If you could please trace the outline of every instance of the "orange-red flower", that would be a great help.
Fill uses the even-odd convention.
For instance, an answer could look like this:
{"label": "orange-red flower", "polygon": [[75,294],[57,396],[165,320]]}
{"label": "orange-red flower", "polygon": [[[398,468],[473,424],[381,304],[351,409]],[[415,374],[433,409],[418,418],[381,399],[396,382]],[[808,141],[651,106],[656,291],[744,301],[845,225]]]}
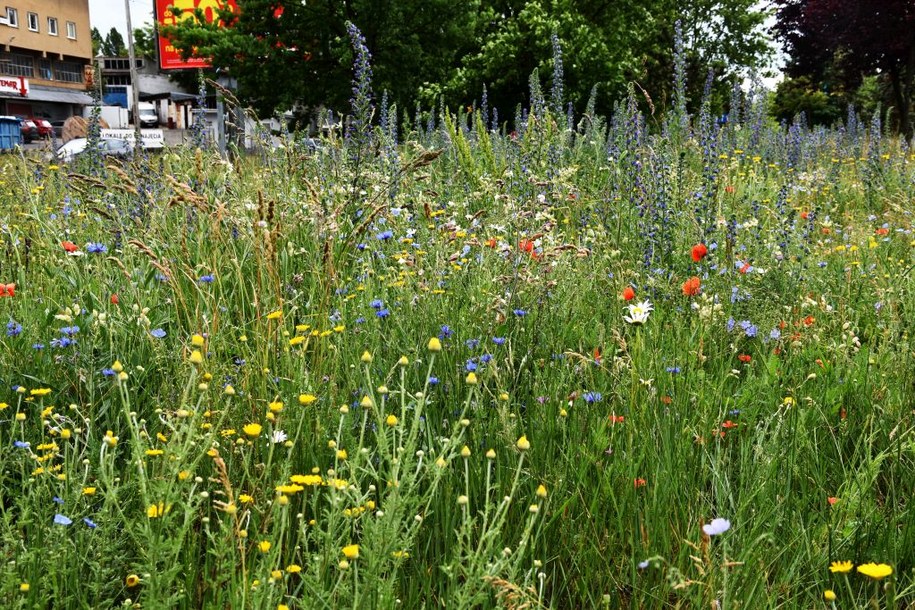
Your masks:
{"label": "orange-red flower", "polygon": [[623,423],[625,421],[625,417],[621,415],[611,414],[609,418],[611,424]]}
{"label": "orange-red flower", "polygon": [[110,297],[110,303],[114,305],[118,305],[119,303],[119,298],[117,294],[116,293],[112,293]]}
{"label": "orange-red flower", "polygon": [[533,252],[534,244],[532,240],[525,239],[520,240],[518,245],[520,250],[529,253]]}
{"label": "orange-red flower", "polygon": [[636,489],[644,486],[648,483],[645,479],[641,478],[635,478],[634,481],[634,486]]}
{"label": "orange-red flower", "polygon": [[731,429],[737,427],[740,425],[730,420],[726,420],[722,425],[723,428],[727,429]]}
{"label": "orange-red flower", "polygon": [[742,354],[738,355],[738,360],[743,363],[747,363],[751,362],[752,358],[749,354]]}
{"label": "orange-red flower", "polygon": [[696,296],[701,292],[701,281],[699,277],[693,276],[688,279],[683,283],[682,287],[682,291],[684,295],[689,297]]}
{"label": "orange-red flower", "polygon": [[79,249],[77,245],[71,241],[62,241],[60,245],[66,252],[70,253],[75,252]]}
{"label": "orange-red flower", "polygon": [[691,250],[691,255],[694,262],[700,262],[707,255],[708,251],[707,247],[702,243],[700,243],[693,246]]}
{"label": "orange-red flower", "polygon": [[627,286],[622,293],[622,297],[625,301],[629,301],[635,298],[636,294],[634,289],[630,286]]}
{"label": "orange-red flower", "polygon": [[889,229],[885,227],[881,227],[876,229],[875,234],[879,236],[885,236],[889,233]]}
{"label": "orange-red flower", "polygon": [[828,502],[830,506],[835,505],[837,501],[838,503],[839,498],[837,497],[832,496],[827,498],[827,502]]}
{"label": "orange-red flower", "polygon": [[0,297],[15,297],[15,290],[16,286],[15,283],[10,283],[8,284],[0,284]]}

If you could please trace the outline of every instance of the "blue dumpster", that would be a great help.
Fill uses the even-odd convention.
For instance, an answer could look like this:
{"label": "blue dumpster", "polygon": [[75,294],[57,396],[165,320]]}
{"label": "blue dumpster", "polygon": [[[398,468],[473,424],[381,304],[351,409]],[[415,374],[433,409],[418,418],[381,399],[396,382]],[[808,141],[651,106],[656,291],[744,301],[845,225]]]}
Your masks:
{"label": "blue dumpster", "polygon": [[0,151],[8,151],[13,149],[20,144],[21,138],[21,128],[19,120],[15,117],[9,116],[0,116]]}

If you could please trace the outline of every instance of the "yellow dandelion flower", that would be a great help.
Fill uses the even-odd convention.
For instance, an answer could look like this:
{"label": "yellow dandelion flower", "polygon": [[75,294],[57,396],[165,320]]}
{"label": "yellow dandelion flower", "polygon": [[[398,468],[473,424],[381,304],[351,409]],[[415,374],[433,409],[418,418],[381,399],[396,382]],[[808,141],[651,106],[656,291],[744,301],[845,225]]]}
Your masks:
{"label": "yellow dandelion flower", "polygon": [[130,574],[125,578],[125,583],[128,588],[132,588],[137,586],[140,582],[140,577],[135,574]]}
{"label": "yellow dandelion flower", "polygon": [[258,543],[258,549],[263,553],[267,553],[271,549],[272,545],[271,541],[263,540]]}
{"label": "yellow dandelion flower", "polygon": [[428,351],[435,353],[442,351],[442,345],[440,340],[436,337],[432,337],[429,341],[427,347]]}
{"label": "yellow dandelion flower", "polygon": [[398,421],[398,419],[395,415],[391,414],[389,414],[386,418],[385,422],[387,425],[392,427],[397,425]]}
{"label": "yellow dandelion flower", "polygon": [[867,564],[859,565],[856,571],[874,580],[881,580],[886,577],[891,575],[893,571],[892,567],[886,564],[876,564],[872,562]]}
{"label": "yellow dandelion flower", "polygon": [[201,364],[203,361],[203,357],[201,351],[196,349],[191,352],[189,357],[189,361],[193,364]]}
{"label": "yellow dandelion flower", "polygon": [[851,571],[853,567],[853,563],[850,561],[836,561],[831,563],[829,570],[833,573],[847,573]]}
{"label": "yellow dandelion flower", "polygon": [[281,310],[276,310],[266,315],[268,316],[265,317],[269,320],[277,320],[281,319],[283,314]]}
{"label": "yellow dandelion flower", "polygon": [[522,451],[526,451],[530,449],[530,443],[525,434],[518,439],[516,444],[517,448]]}
{"label": "yellow dandelion flower", "polygon": [[359,544],[352,544],[346,546],[342,548],[342,552],[346,559],[351,560],[357,559],[359,556]]}
{"label": "yellow dandelion flower", "polygon": [[834,601],[838,598],[837,597],[834,591],[827,589],[828,590],[824,590],[823,596],[826,601]]}
{"label": "yellow dandelion flower", "polygon": [[199,334],[194,334],[191,338],[191,344],[195,347],[204,347],[205,340],[203,336]]}
{"label": "yellow dandelion flower", "polygon": [[302,406],[308,406],[312,404],[317,401],[317,397],[315,395],[306,393],[307,394],[300,394],[298,398],[299,402]]}
{"label": "yellow dandelion flower", "polygon": [[261,434],[262,430],[262,426],[257,423],[249,423],[243,426],[243,431],[247,436],[252,437],[257,437]]}
{"label": "yellow dandelion flower", "polygon": [[290,565],[286,567],[286,572],[290,574],[294,574],[299,573],[302,571],[302,567],[300,565],[294,564],[290,564]]}

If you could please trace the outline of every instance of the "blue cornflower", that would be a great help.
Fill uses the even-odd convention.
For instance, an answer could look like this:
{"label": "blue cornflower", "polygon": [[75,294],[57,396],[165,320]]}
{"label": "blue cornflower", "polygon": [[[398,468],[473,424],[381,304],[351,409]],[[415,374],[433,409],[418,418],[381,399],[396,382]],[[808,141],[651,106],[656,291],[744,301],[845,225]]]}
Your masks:
{"label": "blue cornflower", "polygon": [[493,339],[493,343],[500,346],[504,344],[506,340],[504,337],[494,337]]}
{"label": "blue cornflower", "polygon": [[68,526],[72,524],[72,520],[69,518],[57,512],[54,517],[53,522],[58,525],[64,526]]}
{"label": "blue cornflower", "polygon": [[105,253],[108,251],[107,246],[101,243],[97,242],[91,242],[86,244],[86,251],[91,254],[100,253]]}
{"label": "blue cornflower", "polygon": [[375,299],[370,302],[370,305],[373,309],[378,310],[382,309],[384,307],[383,302],[383,301],[379,299]]}
{"label": "blue cornflower", "polygon": [[104,376],[109,377],[113,376],[116,374],[114,370],[110,368],[105,368],[101,370],[101,372]]}
{"label": "blue cornflower", "polygon": [[15,337],[22,333],[23,326],[14,320],[10,320],[6,327],[6,333],[8,337]]}
{"label": "blue cornflower", "polygon": [[354,320],[355,325],[356,324],[364,324],[366,320],[365,317],[364,317],[361,316]]}
{"label": "blue cornflower", "polygon": [[89,518],[84,516],[83,521],[89,528],[93,529],[97,528],[97,524]]}
{"label": "blue cornflower", "polygon": [[477,370],[477,365],[473,360],[472,358],[465,363],[465,370],[468,372],[473,372]]}
{"label": "blue cornflower", "polygon": [[377,311],[376,314],[377,317],[382,319],[386,318],[390,315],[390,311],[386,308]]}
{"label": "blue cornflower", "polygon": [[469,340],[465,341],[465,345],[470,349],[474,349],[479,345],[480,341],[479,339],[467,339]]}
{"label": "blue cornflower", "polygon": [[198,280],[198,282],[202,283],[206,283],[208,284],[213,282],[215,278],[212,274],[208,274],[201,276]]}
{"label": "blue cornflower", "polygon": [[391,239],[393,236],[393,232],[390,230],[386,230],[376,235],[376,239],[380,240],[384,240]]}
{"label": "blue cornflower", "polygon": [[681,371],[680,367],[674,366],[672,367],[667,367],[666,371],[669,373],[674,374],[679,374]]}
{"label": "blue cornflower", "polygon": [[526,315],[527,315],[527,311],[523,309],[514,309],[512,313],[516,316],[522,317]]}
{"label": "blue cornflower", "polygon": [[62,338],[55,339],[51,341],[51,346],[55,348],[66,348],[76,343],[76,341],[67,337],[60,337]]}
{"label": "blue cornflower", "polygon": [[22,449],[27,449],[30,447],[30,443],[18,440],[17,440],[13,443],[15,447]]}
{"label": "blue cornflower", "polygon": [[428,383],[431,385],[437,385],[440,381],[437,377],[433,376],[430,376],[429,379]]}
{"label": "blue cornflower", "polygon": [[41,350],[45,348],[45,345],[41,343],[36,343],[32,345],[32,348],[36,350]]}
{"label": "blue cornflower", "polygon": [[491,361],[493,357],[491,354],[487,353],[482,355],[479,358],[481,364],[485,364]]}
{"label": "blue cornflower", "polygon": [[779,329],[777,328],[773,328],[769,335],[769,338],[773,340],[777,340],[781,338],[781,333]]}
{"label": "blue cornflower", "polygon": [[756,337],[758,333],[758,328],[756,325],[750,324],[744,330],[746,336],[750,338]]}
{"label": "blue cornflower", "polygon": [[62,505],[64,504],[64,500],[57,496],[53,496],[52,501],[58,504]]}
{"label": "blue cornflower", "polygon": [[150,330],[150,335],[155,338],[160,339],[165,337],[167,332],[160,328],[158,328],[151,331]]}
{"label": "blue cornflower", "polygon": [[452,336],[453,332],[448,325],[442,325],[440,329],[440,333],[439,338],[444,339],[450,338]]}
{"label": "blue cornflower", "polygon": [[582,397],[587,403],[591,404],[602,400],[602,394],[598,392],[585,392]]}
{"label": "blue cornflower", "polygon": [[726,327],[728,332],[731,332],[734,328],[736,321],[732,318],[732,317],[727,320]]}
{"label": "blue cornflower", "polygon": [[61,334],[71,337],[80,332],[80,327],[75,325],[61,328],[60,331]]}

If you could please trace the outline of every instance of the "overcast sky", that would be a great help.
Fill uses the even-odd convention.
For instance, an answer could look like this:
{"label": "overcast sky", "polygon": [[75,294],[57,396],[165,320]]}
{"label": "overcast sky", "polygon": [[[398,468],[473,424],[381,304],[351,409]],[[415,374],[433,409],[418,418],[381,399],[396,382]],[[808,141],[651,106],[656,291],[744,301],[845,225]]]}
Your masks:
{"label": "overcast sky", "polygon": [[[90,26],[98,29],[103,36],[113,27],[126,37],[127,32],[125,4],[124,0],[89,0],[90,16]],[[132,26],[137,28],[147,23],[151,23],[153,19],[153,0],[129,0],[131,11]]]}

